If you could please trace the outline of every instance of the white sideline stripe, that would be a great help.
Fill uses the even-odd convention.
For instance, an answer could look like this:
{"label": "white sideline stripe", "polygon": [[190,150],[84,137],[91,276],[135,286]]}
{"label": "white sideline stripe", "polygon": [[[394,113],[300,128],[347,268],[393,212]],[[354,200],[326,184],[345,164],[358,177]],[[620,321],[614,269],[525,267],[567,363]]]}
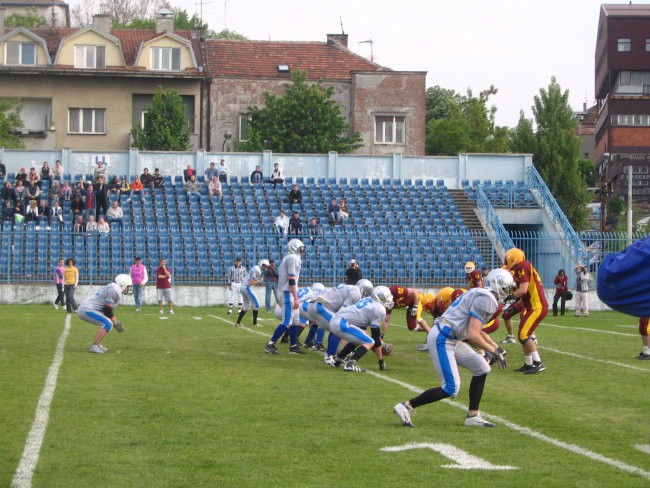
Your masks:
{"label": "white sideline stripe", "polygon": [[635,448],[640,451],[645,453],[650,454],[650,444],[645,444],[647,445],[634,445]]}
{"label": "white sideline stripe", "polygon": [[[520,426],[501,417],[488,414],[482,411],[488,419],[492,419],[517,432],[534,438],[571,452],[611,466],[632,474],[639,475],[650,480],[650,472],[642,469],[602,455],[585,448],[558,440],[544,434],[535,431],[527,427]],[[368,370],[366,374],[382,380],[394,383],[404,388],[417,394],[421,394],[424,390],[405,382]],[[468,407],[460,402],[452,401],[448,399],[441,400],[441,401],[456,408],[466,411]],[[269,337],[271,336],[262,332],[255,331],[243,328],[245,330]],[[228,323],[232,323],[220,317],[210,316]]]}
{"label": "white sideline stripe", "polygon": [[617,362],[598,359],[585,356],[573,353],[562,351],[544,346],[538,346],[538,350],[539,349],[550,351],[558,354],[565,355],[576,358],[591,361],[598,362],[610,365],[613,365],[630,369],[645,372],[650,373],[650,369],[644,368],[639,367]]}
{"label": "white sideline stripe", "polygon": [[[245,330],[249,332],[267,337],[271,337],[270,335],[260,331],[254,330],[244,326],[245,327],[241,327],[242,330]],[[229,320],[225,319],[224,318],[212,315],[208,316],[224,322],[234,327],[235,323]]]}
{"label": "white sideline stripe", "polygon": [[582,327],[566,326],[543,322],[544,327],[551,327],[567,329],[576,330],[581,330],[591,332],[602,333],[607,334],[624,336],[629,337],[638,337],[638,334],[634,334],[619,332],[603,330],[594,329]]}
{"label": "white sideline stripe", "polygon": [[55,391],[59,370],[63,360],[65,344],[70,331],[71,313],[66,316],[64,329],[57,343],[55,354],[46,379],[45,384],[37,405],[34,421],[27,437],[21,459],[12,480],[11,488],[30,488],[32,484],[32,478],[39,459],[40,453],[49,419],[49,413],[51,404]]}

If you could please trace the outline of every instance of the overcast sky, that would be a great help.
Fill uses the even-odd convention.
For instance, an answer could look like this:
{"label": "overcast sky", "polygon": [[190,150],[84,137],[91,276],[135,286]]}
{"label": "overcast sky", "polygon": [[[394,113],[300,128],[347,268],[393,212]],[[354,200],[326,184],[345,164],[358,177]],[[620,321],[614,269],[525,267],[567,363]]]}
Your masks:
{"label": "overcast sky", "polygon": [[[375,62],[392,69],[427,72],[427,87],[438,85],[464,93],[468,87],[477,93],[493,84],[500,92],[492,100],[497,109],[497,121],[500,125],[515,126],[521,109],[530,117],[533,98],[541,87],[546,87],[553,75],[564,89],[569,89],[571,104],[577,110],[594,102],[594,58],[596,34],[601,2],[594,0],[463,0],[459,1],[421,0],[330,0],[324,1],[302,0],[204,0],[201,8],[201,0],[171,0],[171,4],[182,7],[190,13],[201,13],[211,29],[218,31],[227,28],[255,40],[325,41],[327,33],[340,33],[342,28],[349,36],[349,49],[370,59],[371,45],[362,41],[371,40]],[[73,6],[79,0],[69,0]]]}

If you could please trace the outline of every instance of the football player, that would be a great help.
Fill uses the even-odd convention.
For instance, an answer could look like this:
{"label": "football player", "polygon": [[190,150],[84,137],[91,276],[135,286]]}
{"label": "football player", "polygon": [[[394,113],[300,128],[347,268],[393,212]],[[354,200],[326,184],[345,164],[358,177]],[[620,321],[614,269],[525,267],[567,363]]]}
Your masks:
{"label": "football player", "polygon": [[114,282],[108,284],[91,296],[83,301],[77,310],[77,314],[82,320],[99,326],[94,339],[93,343],[89,349],[89,353],[103,354],[109,350],[101,343],[113,327],[119,332],[125,332],[121,323],[114,314],[114,309],[119,305],[122,295],[132,295],[132,281],[130,276],[126,274],[120,274],[115,277]]}
{"label": "football player", "polygon": [[253,310],[253,326],[258,327],[258,321],[259,301],[252,287],[261,283],[263,273],[269,266],[269,261],[266,259],[261,259],[258,264],[254,266],[247,272],[242,281],[240,289],[243,301],[236,323],[236,327],[241,327],[241,320],[251,307]]}
{"label": "football player", "polygon": [[467,262],[465,265],[466,278],[468,282],[468,288],[483,288],[483,276],[480,270],[476,269],[475,262]]}
{"label": "football player", "polygon": [[[420,331],[429,332],[429,326],[426,321],[422,318],[423,306],[421,302],[424,294],[415,289],[393,284],[389,289],[393,298],[394,308],[406,308],[406,321],[408,329],[412,331]],[[392,310],[387,310],[386,317],[382,326],[382,333],[385,334],[389,326],[391,314]]]}
{"label": "football player", "polygon": [[404,426],[414,427],[411,417],[415,408],[450,397],[455,398],[458,394],[460,387],[460,379],[458,366],[463,366],[473,374],[469,389],[469,409],[465,419],[465,426],[494,427],[494,424],[484,420],[480,414],[479,408],[487,375],[491,370],[489,364],[469,345],[464,342],[466,340],[478,348],[491,352],[500,367],[507,368],[506,352],[497,346],[489,343],[480,329],[495,314],[501,301],[511,293],[515,286],[512,274],[502,269],[496,269],[488,273],[485,281],[488,288],[473,288],[462,294],[435,322],[428,335],[427,342],[433,363],[441,381],[441,386],[429,389],[409,400],[396,404],[393,408]]}

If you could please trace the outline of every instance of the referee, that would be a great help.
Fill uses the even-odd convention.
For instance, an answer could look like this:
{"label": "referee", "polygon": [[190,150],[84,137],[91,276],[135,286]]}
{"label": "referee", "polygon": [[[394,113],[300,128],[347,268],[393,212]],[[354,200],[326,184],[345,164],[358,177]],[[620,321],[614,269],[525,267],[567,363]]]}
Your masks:
{"label": "referee", "polygon": [[227,278],[230,283],[230,293],[228,305],[228,314],[232,314],[232,309],[236,299],[237,300],[238,306],[238,312],[241,312],[241,310],[243,299],[240,289],[242,281],[246,273],[246,268],[241,265],[241,258],[236,256],[233,266],[230,267],[228,271]]}

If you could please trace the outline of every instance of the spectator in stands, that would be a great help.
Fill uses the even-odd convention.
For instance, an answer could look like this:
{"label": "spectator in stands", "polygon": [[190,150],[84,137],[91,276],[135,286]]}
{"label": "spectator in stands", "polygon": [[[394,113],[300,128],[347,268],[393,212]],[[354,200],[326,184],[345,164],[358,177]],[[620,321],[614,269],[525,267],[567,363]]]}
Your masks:
{"label": "spectator in stands", "polygon": [[206,181],[209,182],[213,179],[213,176],[218,176],[219,173],[215,162],[211,162],[208,168],[204,172],[206,176]]}
{"label": "spectator in stands", "polygon": [[288,195],[288,201],[290,206],[290,210],[293,211],[294,209],[294,205],[299,205],[304,212],[304,208],[302,202],[303,195],[297,184],[294,184],[291,190]]}
{"label": "spectator in stands", "polygon": [[54,220],[55,221],[59,222],[61,225],[63,222],[63,210],[58,200],[55,200],[51,208],[50,213],[50,222]]}
{"label": "spectator in stands", "polygon": [[219,179],[222,184],[227,184],[228,182],[228,167],[226,163],[225,159],[221,159],[220,164],[218,168],[218,175]]}
{"label": "spectator in stands", "polygon": [[26,186],[27,178],[27,174],[24,167],[21,167],[19,171],[19,172],[16,173],[15,178],[15,183],[19,182],[17,181],[21,181],[23,182],[23,186]]}
{"label": "spectator in stands", "polygon": [[41,181],[51,181],[52,179],[51,169],[48,162],[44,160],[42,167],[40,171],[40,177]]}
{"label": "spectator in stands", "polygon": [[100,233],[110,233],[110,227],[108,223],[103,216],[100,216],[97,221],[96,227],[96,231]]}
{"label": "spectator in stands", "polygon": [[341,197],[340,199],[339,208],[339,212],[342,220],[344,220],[350,217],[351,213],[348,207],[347,201],[345,197]]}
{"label": "spectator in stands", "polygon": [[50,227],[51,213],[51,209],[47,203],[47,200],[41,199],[38,206],[38,213],[39,221],[45,224],[48,230]]}
{"label": "spectator in stands", "polygon": [[77,181],[74,186],[73,193],[74,195],[78,195],[83,199],[81,200],[85,200],[85,195],[86,191],[85,186],[85,182],[82,180]]}
{"label": "spectator in stands", "polygon": [[154,180],[154,188],[161,189],[165,190],[164,189],[164,178],[162,174],[160,172],[159,168],[155,168],[153,176]]}
{"label": "spectator in stands", "polygon": [[104,161],[98,161],[97,166],[94,170],[93,175],[95,181],[99,180],[99,176],[104,177],[105,182],[107,178],[107,169],[103,162]]}
{"label": "spectator in stands", "polygon": [[39,187],[40,190],[41,184],[41,180],[40,176],[35,167],[31,167],[29,172],[27,176],[27,183],[32,183],[38,187]]}
{"label": "spectator in stands", "polygon": [[148,168],[144,168],[142,173],[140,177],[140,181],[143,186],[143,201],[144,199],[144,194],[146,189],[150,190],[150,194],[153,194],[155,186],[155,181],[153,175],[149,173]]}
{"label": "spectator in stands", "polygon": [[83,216],[84,212],[84,203],[80,195],[75,195],[71,203],[71,209],[72,213],[75,218],[80,215]]}
{"label": "spectator in stands", "polygon": [[118,205],[118,201],[116,199],[111,205],[111,206],[106,213],[106,216],[109,224],[116,222],[115,223],[119,224],[121,230],[123,228],[123,224],[122,220],[124,215],[122,208]]}
{"label": "spectator in stands", "polygon": [[79,277],[79,272],[75,265],[75,259],[69,258],[66,262],[66,267],[64,271],[64,286],[65,298],[67,313],[71,313],[77,310],[78,306],[74,297],[78,285]]}
{"label": "spectator in stands", "polygon": [[61,182],[64,176],[64,169],[62,165],[60,160],[56,160],[54,167],[53,167],[51,172],[54,180]]}
{"label": "spectator in stands", "polygon": [[589,317],[589,285],[591,278],[590,274],[586,265],[578,265],[573,268],[576,275],[575,311],[575,316],[579,317],[582,311],[585,317]]}
{"label": "spectator in stands", "polygon": [[345,272],[345,284],[354,285],[360,280],[362,279],[362,271],[359,266],[358,262],[354,259],[351,259],[348,267]]}
{"label": "spectator in stands", "polygon": [[4,179],[6,175],[6,167],[0,160],[0,179]]}
{"label": "spectator in stands", "polygon": [[84,208],[85,216],[87,217],[94,214],[95,204],[94,186],[90,182],[85,185],[85,192],[82,198],[84,202]]}
{"label": "spectator in stands", "polygon": [[211,179],[207,184],[208,190],[208,194],[211,201],[213,197],[218,197],[219,201],[223,200],[222,199],[222,184],[217,174],[214,174]]}
{"label": "spectator in stands", "polygon": [[114,201],[120,202],[121,185],[120,180],[116,174],[107,184],[107,186],[109,201],[111,196],[115,196]]}
{"label": "spectator in stands", "polygon": [[142,298],[144,287],[148,281],[148,275],[146,267],[142,263],[141,257],[135,257],[135,263],[130,268],[129,274],[133,283],[133,293],[135,305],[135,312],[140,312],[142,305]]}
{"label": "spectator in stands", "polygon": [[38,218],[39,214],[38,210],[37,201],[35,200],[30,200],[25,213],[25,221],[28,222],[38,222]]}
{"label": "spectator in stands", "polygon": [[278,279],[278,273],[275,267],[275,262],[273,259],[269,259],[269,266],[263,272],[264,279],[266,291],[265,300],[265,308],[268,313],[272,310],[271,305],[271,294],[273,294],[276,304],[279,304],[278,295],[277,285]]}
{"label": "spectator in stands", "polygon": [[280,215],[276,218],[274,222],[277,234],[282,235],[287,235],[289,228],[289,219],[286,214],[284,210],[280,210]]}
{"label": "spectator in stands", "polygon": [[2,214],[2,218],[3,222],[14,222],[14,209],[13,200],[11,199],[5,199]]}
{"label": "spectator in stands", "polygon": [[95,222],[95,218],[91,213],[88,218],[85,229],[86,233],[90,234],[96,232],[97,232],[98,228],[96,220]]}
{"label": "spectator in stands", "polygon": [[169,308],[169,314],[174,316],[173,303],[173,295],[171,282],[172,272],[167,266],[167,262],[166,259],[161,259],[160,264],[156,271],[157,282],[156,282],[158,305],[159,303],[159,313],[163,315],[163,300],[167,301]]}
{"label": "spectator in stands", "polygon": [[120,192],[118,197],[118,201],[120,200],[122,195],[129,194],[130,194],[131,187],[125,175],[121,178],[120,187]]}
{"label": "spectator in stands", "polygon": [[57,291],[57,297],[53,304],[53,309],[58,309],[60,304],[62,308],[65,306],[64,283],[64,277],[65,267],[63,259],[59,259],[58,264],[54,269],[53,272],[54,283],[56,287]]}
{"label": "spectator in stands", "polygon": [[13,203],[15,197],[14,188],[11,182],[11,181],[6,180],[8,181],[5,181],[2,188],[2,192],[0,194],[0,199],[4,202],[9,201]]}
{"label": "spectator in stands", "polygon": [[336,199],[337,198],[332,198],[331,202],[328,207],[328,213],[330,217],[330,223],[336,223],[340,222],[341,218],[340,213],[340,207]]}
{"label": "spectator in stands", "polygon": [[274,187],[275,188],[277,184],[283,184],[284,182],[284,176],[283,172],[280,168],[278,163],[274,163],[274,169],[270,178],[269,183],[272,183]]}
{"label": "spectator in stands", "polygon": [[83,214],[78,214],[76,218],[75,222],[73,226],[73,233],[78,233],[83,234],[85,231],[85,224]]}
{"label": "spectator in stands", "polygon": [[63,201],[71,201],[73,197],[73,192],[69,182],[65,181],[61,189],[61,197]]}
{"label": "spectator in stands", "polygon": [[41,191],[38,185],[32,181],[29,181],[24,195],[25,203],[29,201],[37,201],[41,195]]}
{"label": "spectator in stands", "polygon": [[250,178],[251,183],[253,184],[262,183],[263,181],[263,175],[260,169],[259,165],[255,165],[255,170],[251,173]]}
{"label": "spectator in stands", "polygon": [[290,219],[289,224],[289,234],[294,235],[302,235],[303,226],[302,221],[300,217],[299,212],[294,211]]}
{"label": "spectator in stands", "polygon": [[144,188],[138,176],[135,176],[132,183],[130,184],[130,188],[129,197],[126,202],[130,202],[135,194],[137,194],[142,196],[142,200],[145,201],[143,192],[143,188]]}
{"label": "spectator in stands", "polygon": [[58,180],[54,180],[51,187],[49,191],[49,199],[52,204],[56,201],[61,201],[62,197],[62,188]]}
{"label": "spectator in stands", "polygon": [[552,307],[553,311],[553,316],[557,316],[558,310],[558,301],[562,300],[561,301],[560,312],[563,317],[565,314],[565,310],[566,294],[568,291],[568,278],[565,273],[565,269],[560,269],[558,273],[554,279],[554,283],[556,288]]}
{"label": "spectator in stands", "polygon": [[108,194],[109,192],[108,187],[105,182],[105,178],[101,176],[97,180],[97,182],[93,186],[93,190],[95,201],[95,208],[96,206],[95,217],[98,222],[99,220],[99,216],[103,214],[105,215],[109,207]]}
{"label": "spectator in stands", "polygon": [[187,168],[183,171],[184,182],[185,182],[189,181],[191,176],[194,175],[195,175],[195,171],[192,166],[192,164],[187,164]]}
{"label": "spectator in stands", "polygon": [[185,182],[184,187],[186,194],[186,199],[188,202],[191,196],[195,196],[200,199],[200,185],[198,181],[197,182],[196,177],[193,173],[188,181]]}
{"label": "spectator in stands", "polygon": [[310,237],[312,245],[314,244],[317,237],[323,236],[323,232],[322,225],[318,221],[316,217],[312,217],[307,227],[308,234]]}

